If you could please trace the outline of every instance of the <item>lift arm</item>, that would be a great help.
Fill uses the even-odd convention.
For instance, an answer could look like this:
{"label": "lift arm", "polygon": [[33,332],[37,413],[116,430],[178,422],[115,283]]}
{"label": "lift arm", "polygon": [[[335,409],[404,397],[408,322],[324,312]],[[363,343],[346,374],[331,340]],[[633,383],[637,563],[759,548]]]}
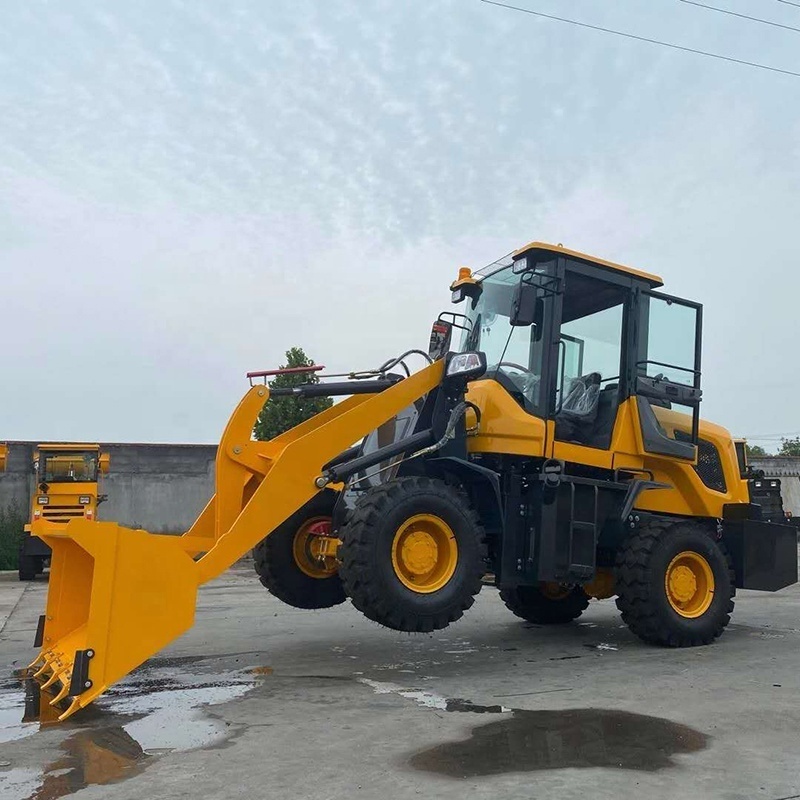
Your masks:
{"label": "lift arm", "polygon": [[378,392],[355,394],[266,443],[252,441],[251,432],[261,408],[269,398],[268,386],[252,386],[232,415],[220,440],[216,461],[216,492],[191,528],[181,538],[128,529],[114,523],[75,519],[60,527],[37,520],[31,531],[46,541],[53,550],[46,612],[39,624],[36,644],[43,648],[34,663],[36,677],[62,686],[51,702],[56,705],[70,698],[62,720],[89,704],[107,688],[192,627],[198,587],[219,575],[319,492],[318,482],[325,464],[441,383],[444,362],[438,361]]}

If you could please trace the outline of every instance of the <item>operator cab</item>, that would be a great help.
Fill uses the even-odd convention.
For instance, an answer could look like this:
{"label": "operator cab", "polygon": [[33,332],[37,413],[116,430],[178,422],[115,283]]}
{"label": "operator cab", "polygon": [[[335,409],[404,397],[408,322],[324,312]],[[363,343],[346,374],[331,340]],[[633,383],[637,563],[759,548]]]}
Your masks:
{"label": "operator cab", "polygon": [[[619,407],[624,400],[635,396],[647,451],[694,460],[697,437],[700,369],[701,305],[654,291],[663,284],[658,276],[536,241],[494,263],[472,276],[464,270],[452,287],[454,303],[466,300],[460,351],[484,351],[488,366],[485,378],[498,382],[531,416],[554,421],[554,440],[606,450],[610,447]],[[674,403],[691,409],[690,435],[664,429],[652,408],[670,408]]]}

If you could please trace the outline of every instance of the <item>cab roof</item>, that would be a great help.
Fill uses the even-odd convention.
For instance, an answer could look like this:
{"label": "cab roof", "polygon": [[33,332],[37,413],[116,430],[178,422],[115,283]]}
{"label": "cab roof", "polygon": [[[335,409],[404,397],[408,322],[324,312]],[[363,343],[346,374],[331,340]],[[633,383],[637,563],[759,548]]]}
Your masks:
{"label": "cab roof", "polygon": [[77,443],[60,443],[56,444],[39,444],[36,450],[45,451],[75,452],[78,451],[99,451],[101,447],[97,444]]}
{"label": "cab roof", "polygon": [[537,241],[533,241],[513,252],[511,257],[515,258],[526,253],[547,252],[563,255],[621,273],[633,276],[646,281],[654,288],[663,285],[663,280],[657,275],[612,262],[577,251],[566,248],[560,244],[553,244]]}

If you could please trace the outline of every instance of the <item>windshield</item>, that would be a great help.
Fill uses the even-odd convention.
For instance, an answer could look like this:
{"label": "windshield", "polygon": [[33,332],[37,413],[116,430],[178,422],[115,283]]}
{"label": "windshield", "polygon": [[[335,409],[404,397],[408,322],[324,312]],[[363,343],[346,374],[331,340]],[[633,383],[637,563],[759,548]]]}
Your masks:
{"label": "windshield", "polygon": [[96,452],[40,452],[37,468],[39,482],[51,483],[74,482],[96,482],[98,457]]}
{"label": "windshield", "polygon": [[469,329],[462,337],[460,351],[479,350],[486,354],[487,364],[486,377],[495,379],[504,384],[509,391],[533,406],[538,405],[541,368],[541,343],[535,341],[533,326],[510,326],[510,316],[514,291],[520,280],[520,275],[513,273],[510,264],[488,274],[481,283],[482,291],[477,299],[469,303],[466,311]]}

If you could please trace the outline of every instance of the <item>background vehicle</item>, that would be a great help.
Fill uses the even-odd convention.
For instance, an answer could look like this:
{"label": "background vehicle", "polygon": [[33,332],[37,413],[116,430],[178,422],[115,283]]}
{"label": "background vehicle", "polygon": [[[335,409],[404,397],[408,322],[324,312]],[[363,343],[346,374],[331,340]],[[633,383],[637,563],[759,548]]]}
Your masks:
{"label": "background vehicle", "polygon": [[[37,645],[47,642],[35,664],[46,686],[61,685],[52,702],[70,699],[61,719],[89,703],[110,685],[192,625],[197,589],[255,545],[257,568],[265,585],[285,602],[303,608],[325,608],[350,598],[355,607],[380,624],[403,631],[430,631],[446,627],[470,608],[487,572],[494,574],[503,599],[514,614],[540,623],[564,622],[579,616],[591,598],[616,596],[624,621],[645,641],[670,646],[704,645],[720,635],[731,617],[735,587],[776,590],[798,580],[795,528],[762,520],[727,430],[699,419],[702,309],[697,303],[658,293],[659,277],[551,245],[532,243],[475,276],[464,269],[452,287],[454,302],[465,302],[465,314],[447,314],[435,323],[428,355],[414,350],[367,373],[350,373],[346,379],[272,390],[265,385],[252,386],[230,418],[218,448],[215,495],[184,537],[167,537],[77,518],[60,527],[40,518],[32,527],[54,550],[48,603],[37,632]],[[253,422],[269,396],[349,396],[331,408],[268,442],[252,442]],[[414,351],[431,363],[412,374],[405,364]],[[453,332],[462,330],[459,352],[449,350]]]}
{"label": "background vehicle", "polygon": [[[36,489],[31,496],[30,521],[34,522],[41,519],[61,526],[73,518],[96,519],[98,503],[104,498],[98,493],[100,474],[108,471],[109,457],[101,452],[98,444],[40,444],[34,455],[33,469],[35,473]],[[40,538],[31,534],[31,524],[25,526],[25,532],[20,546],[19,565],[19,580],[30,581],[43,572],[45,563],[51,556],[50,547]]]}

